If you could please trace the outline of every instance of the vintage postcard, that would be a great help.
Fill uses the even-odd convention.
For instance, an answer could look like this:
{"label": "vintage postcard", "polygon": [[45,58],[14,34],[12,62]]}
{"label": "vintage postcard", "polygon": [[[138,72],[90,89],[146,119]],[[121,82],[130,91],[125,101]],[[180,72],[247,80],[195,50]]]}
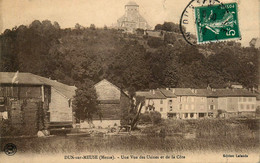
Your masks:
{"label": "vintage postcard", "polygon": [[254,0],[55,0],[0,0],[0,162],[148,162],[183,162],[236,163],[241,162],[256,163],[260,161],[260,65],[260,0]]}

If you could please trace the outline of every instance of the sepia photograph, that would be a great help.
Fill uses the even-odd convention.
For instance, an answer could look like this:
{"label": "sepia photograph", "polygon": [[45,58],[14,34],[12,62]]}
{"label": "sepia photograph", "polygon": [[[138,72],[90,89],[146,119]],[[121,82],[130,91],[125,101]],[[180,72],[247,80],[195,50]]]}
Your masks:
{"label": "sepia photograph", "polygon": [[47,162],[51,163],[66,162],[131,162],[154,163],[163,162],[256,163],[260,161],[260,0],[254,0],[0,0],[0,162]]}

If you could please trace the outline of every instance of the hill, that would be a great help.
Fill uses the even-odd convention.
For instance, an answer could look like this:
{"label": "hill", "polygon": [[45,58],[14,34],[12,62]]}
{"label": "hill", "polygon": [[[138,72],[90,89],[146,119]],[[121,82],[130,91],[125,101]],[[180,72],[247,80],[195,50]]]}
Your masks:
{"label": "hill", "polygon": [[170,87],[188,87],[205,88],[208,84],[213,87],[218,88],[224,87],[227,82],[238,82],[249,88],[257,86],[258,82],[257,77],[259,50],[252,47],[243,47],[234,41],[217,43],[195,46],[191,46],[186,43],[178,31],[164,31],[164,37],[153,37],[148,35],[138,34],[127,34],[117,30],[104,28],[98,29],[94,27],[88,28],[60,29],[58,22],[51,23],[47,20],[41,22],[36,20],[27,27],[22,25],[16,28],[6,30],[0,37],[1,50],[0,71],[12,71],[29,72],[46,77],[50,77],[61,82],[72,85],[76,85],[82,83],[87,80],[91,80],[97,82],[104,78],[108,79],[121,88],[138,90],[147,88]]}

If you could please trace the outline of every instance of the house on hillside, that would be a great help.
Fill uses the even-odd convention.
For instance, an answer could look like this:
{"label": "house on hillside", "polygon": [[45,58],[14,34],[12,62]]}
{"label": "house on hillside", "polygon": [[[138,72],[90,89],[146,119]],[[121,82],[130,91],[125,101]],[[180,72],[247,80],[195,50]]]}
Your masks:
{"label": "house on hillside", "polygon": [[130,106],[130,100],[129,96],[118,87],[113,84],[104,78],[103,80],[99,82],[94,85],[97,95],[99,103],[99,107],[101,112],[101,117],[97,116],[97,115],[93,117],[93,121],[92,122],[95,127],[106,127],[111,126],[111,127],[116,125],[119,126],[120,124],[122,109],[129,108]]}
{"label": "house on hillside", "polygon": [[60,127],[72,126],[73,119],[72,112],[71,102],[73,95],[75,92],[75,87],[68,86],[58,82],[29,73],[9,72],[0,72],[0,111],[2,116],[1,120],[9,120],[12,126],[18,130],[22,130],[19,132],[24,135],[35,135],[39,130],[46,129],[50,129],[54,123]]}

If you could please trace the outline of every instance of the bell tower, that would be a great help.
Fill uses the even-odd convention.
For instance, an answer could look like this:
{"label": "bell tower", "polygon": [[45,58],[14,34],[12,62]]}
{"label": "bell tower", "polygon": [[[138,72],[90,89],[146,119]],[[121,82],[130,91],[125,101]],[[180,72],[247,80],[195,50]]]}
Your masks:
{"label": "bell tower", "polygon": [[125,6],[125,10],[126,16],[128,19],[128,21],[134,21],[138,19],[139,13],[139,5],[132,1],[128,2]]}

